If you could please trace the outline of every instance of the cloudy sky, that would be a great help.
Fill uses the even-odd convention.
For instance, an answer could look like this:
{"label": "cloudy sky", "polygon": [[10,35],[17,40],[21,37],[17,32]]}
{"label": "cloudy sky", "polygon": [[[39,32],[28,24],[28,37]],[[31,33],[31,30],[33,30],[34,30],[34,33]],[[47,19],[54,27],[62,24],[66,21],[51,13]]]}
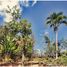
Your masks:
{"label": "cloudy sky", "polygon": [[[8,22],[11,21],[12,18],[11,15],[6,13],[5,10],[9,10],[8,9],[7,5],[8,6],[11,8],[13,8],[13,6],[17,5],[17,9],[18,8],[21,10],[23,10],[19,8],[21,8],[20,5],[21,3],[22,7],[24,7],[22,6],[29,7],[30,6],[29,1],[30,0],[0,0],[0,15],[3,16],[4,16],[4,21]],[[37,1],[36,0],[32,0],[32,2],[33,2],[31,6],[34,6],[35,5]]]}
{"label": "cloudy sky", "polygon": [[[61,11],[65,14],[63,15],[67,15],[67,7],[66,9],[67,5],[67,2],[59,1],[37,1],[35,0],[31,1],[25,0],[27,1],[22,0],[24,1],[21,0],[19,3],[19,0],[5,0],[7,1],[3,0],[0,0],[0,24],[4,23],[2,22],[4,21],[2,20],[7,21],[8,18],[8,22],[9,21],[11,21],[9,19],[11,19],[11,17],[8,13],[8,16],[5,12],[5,9],[7,9],[7,5],[8,5],[12,8],[14,5],[18,5],[17,6],[21,11],[22,9],[22,14],[23,12],[22,17],[27,19],[28,21],[32,23],[32,29],[35,39],[36,43],[35,41],[35,47],[33,48],[37,49],[41,49],[45,47],[45,45],[43,45],[43,36],[44,34],[48,34],[50,38],[54,40],[55,39],[55,35],[52,29],[51,29],[45,25],[46,19],[52,12],[60,12]],[[58,38],[59,40],[63,38],[67,38],[67,27],[63,25],[61,25],[59,29],[59,37]]]}
{"label": "cloudy sky", "polygon": [[[29,8],[24,7],[23,16],[23,17],[28,19],[32,24],[32,29],[35,37],[36,43],[36,44],[35,48],[40,48],[41,49],[45,47],[45,45],[43,45],[43,37],[44,33],[47,34],[48,34],[51,39],[52,41],[52,39],[55,40],[55,35],[52,29],[51,29],[45,25],[46,19],[50,14],[54,12],[60,12],[61,11],[65,14],[63,15],[67,15],[67,7],[66,9],[67,5],[66,6],[67,2],[60,2],[56,1],[56,2],[54,1],[50,2],[52,1],[45,2],[47,1],[39,1],[32,7],[27,7]],[[61,25],[59,29],[59,36],[58,34],[59,37],[58,38],[59,40],[63,38],[65,38],[66,40],[67,36],[67,27],[63,25]],[[45,32],[46,32],[47,33],[45,33]]]}

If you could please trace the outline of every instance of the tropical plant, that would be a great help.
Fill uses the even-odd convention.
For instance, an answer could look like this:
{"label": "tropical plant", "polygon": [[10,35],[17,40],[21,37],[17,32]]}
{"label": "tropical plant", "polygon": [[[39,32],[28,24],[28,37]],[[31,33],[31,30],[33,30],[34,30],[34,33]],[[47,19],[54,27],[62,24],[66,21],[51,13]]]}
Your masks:
{"label": "tropical plant", "polygon": [[44,36],[45,42],[46,43],[48,44],[48,49],[50,49],[50,38],[46,35]]}
{"label": "tropical plant", "polygon": [[67,25],[67,20],[66,22],[67,17],[63,15],[63,12],[55,13],[56,12],[52,13],[48,18],[47,16],[47,20],[46,24],[47,24],[52,28],[53,28],[54,31],[56,35],[56,60],[58,57],[58,52],[57,54],[58,50],[58,30],[60,25],[63,24]]}
{"label": "tropical plant", "polygon": [[[28,22],[26,19],[21,19],[21,15],[20,10],[16,8],[16,7],[15,5],[12,9],[12,11],[8,5],[9,10],[6,10],[6,12],[11,14],[13,18],[11,22],[10,20],[10,22],[5,24],[5,25],[8,30],[9,36],[7,33],[7,37],[9,37],[6,39],[12,39],[8,41],[10,41],[9,43],[9,45],[11,41],[16,47],[17,46],[15,50],[15,53],[13,49],[13,53],[17,54],[18,55],[17,53],[21,53],[20,54],[22,53],[22,60],[23,58],[24,57],[30,55],[29,58],[31,56],[33,48],[33,43],[34,43],[32,35],[31,24],[29,23]],[[18,22],[18,20],[19,20],[19,21]],[[6,40],[6,42],[7,42],[7,41]],[[20,48],[20,49],[19,50],[19,48]]]}

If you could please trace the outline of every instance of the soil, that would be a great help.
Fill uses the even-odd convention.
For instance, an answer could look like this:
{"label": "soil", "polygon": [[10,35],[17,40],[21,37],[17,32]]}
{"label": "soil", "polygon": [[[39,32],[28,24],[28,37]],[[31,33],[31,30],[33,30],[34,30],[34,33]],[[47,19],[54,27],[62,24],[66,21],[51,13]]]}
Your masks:
{"label": "soil", "polygon": [[13,63],[7,62],[9,63],[4,63],[0,64],[0,66],[15,66],[22,65],[22,63],[18,63],[14,62]]}
{"label": "soil", "polygon": [[22,65],[21,61],[20,63],[16,62],[11,62],[5,63],[1,63],[0,66],[19,66],[20,65],[21,66],[33,66],[31,67],[35,66],[33,67],[38,66],[36,67],[41,66],[47,66],[47,64],[39,63],[40,62],[35,62],[29,61],[31,62],[24,62],[24,64]]}

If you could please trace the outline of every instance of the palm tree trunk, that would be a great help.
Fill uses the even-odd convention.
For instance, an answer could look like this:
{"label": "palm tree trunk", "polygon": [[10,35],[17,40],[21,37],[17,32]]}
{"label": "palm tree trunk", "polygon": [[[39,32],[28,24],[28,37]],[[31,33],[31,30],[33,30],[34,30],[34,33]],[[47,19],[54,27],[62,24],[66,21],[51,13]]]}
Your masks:
{"label": "palm tree trunk", "polygon": [[58,59],[58,31],[56,31],[56,59]]}
{"label": "palm tree trunk", "polygon": [[50,51],[50,42],[48,42],[48,48]]}

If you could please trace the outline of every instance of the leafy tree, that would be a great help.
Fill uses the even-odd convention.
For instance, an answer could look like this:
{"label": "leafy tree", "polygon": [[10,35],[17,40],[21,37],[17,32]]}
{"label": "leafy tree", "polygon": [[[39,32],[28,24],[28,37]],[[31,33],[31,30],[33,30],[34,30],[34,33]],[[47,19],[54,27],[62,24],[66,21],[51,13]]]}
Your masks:
{"label": "leafy tree", "polygon": [[[23,51],[24,55],[29,57],[30,57],[32,53],[33,41],[32,37],[31,24],[29,24],[28,25],[27,20],[25,20],[25,19],[21,21],[22,29],[20,32],[21,32],[21,34],[23,41]],[[30,55],[30,56],[29,56],[29,55]]]}
{"label": "leafy tree", "polygon": [[[12,9],[12,11],[9,7],[8,5],[9,10],[6,10],[6,12],[11,14],[13,18],[13,20],[8,23],[6,23],[6,27],[8,28],[8,33],[10,33],[10,38],[13,38],[9,41],[14,41],[12,43],[16,45],[17,47],[17,48],[14,53],[18,53],[21,52],[19,53],[23,52],[22,55],[23,56],[23,55],[26,56],[30,55],[29,58],[31,56],[33,47],[33,43],[34,43],[32,35],[31,24],[29,23],[28,22],[26,19],[21,19],[21,15],[20,10],[16,8],[16,7],[15,5]],[[18,35],[20,32],[20,36]],[[23,59],[23,57],[21,58]],[[19,21],[18,22],[18,20],[19,20]],[[21,38],[18,38],[19,37]],[[7,39],[8,39],[8,38],[7,37]],[[20,49],[19,50],[19,48],[20,48]]]}
{"label": "leafy tree", "polygon": [[23,60],[23,54],[25,58],[26,57],[31,58],[33,50],[33,46],[34,40],[32,35],[31,24],[29,23],[28,22],[26,19],[22,19],[21,16],[20,10],[16,8],[18,7],[14,6],[11,10],[9,6],[8,5],[8,10],[5,11],[8,13],[10,13],[13,18],[12,17],[12,21],[8,22],[9,23],[5,22],[4,25],[0,26],[0,44],[1,48],[0,49],[0,53],[3,53],[4,59],[6,59],[7,62],[9,57],[10,58],[11,58],[15,60],[17,57],[21,57],[22,55],[22,62]]}

